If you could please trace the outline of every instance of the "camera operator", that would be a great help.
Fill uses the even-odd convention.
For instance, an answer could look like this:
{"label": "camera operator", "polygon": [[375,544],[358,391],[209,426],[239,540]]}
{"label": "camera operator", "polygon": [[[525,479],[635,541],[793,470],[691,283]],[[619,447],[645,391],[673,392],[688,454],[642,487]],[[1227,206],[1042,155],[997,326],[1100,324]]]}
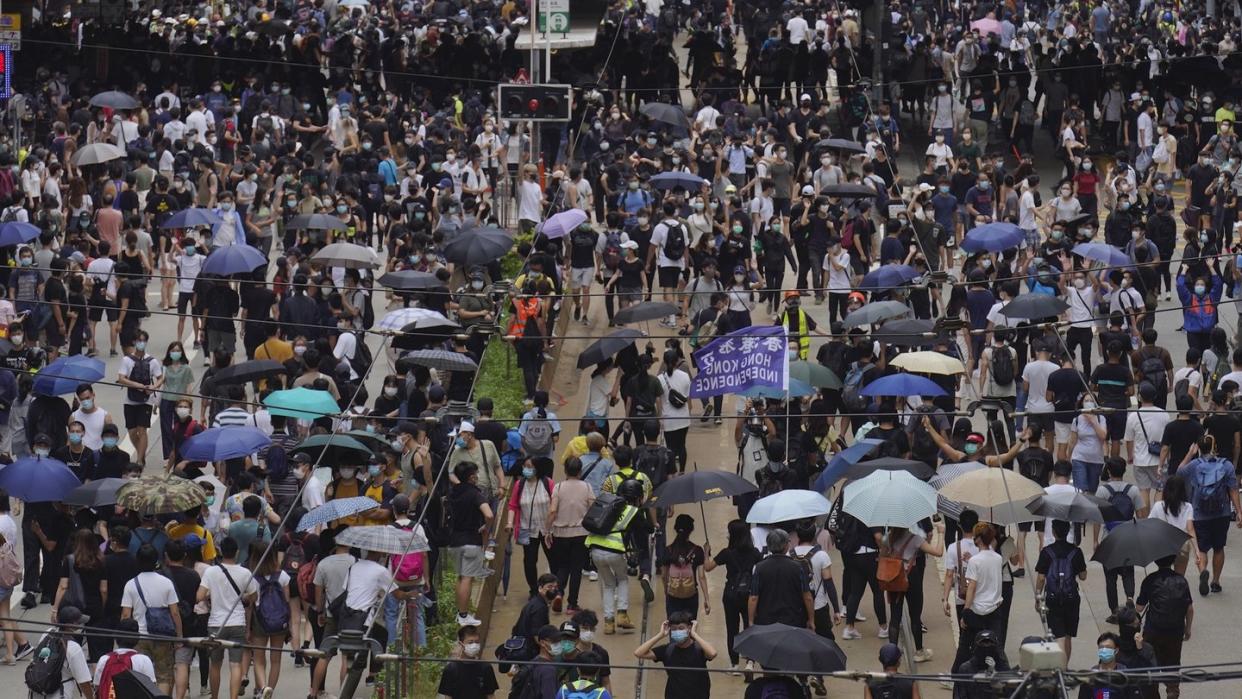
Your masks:
{"label": "camera operator", "polygon": [[471,354],[481,358],[489,334],[473,329],[477,326],[492,324],[496,318],[497,302],[491,290],[485,270],[479,266],[470,270],[466,284],[455,291],[457,316],[468,338],[467,347]]}

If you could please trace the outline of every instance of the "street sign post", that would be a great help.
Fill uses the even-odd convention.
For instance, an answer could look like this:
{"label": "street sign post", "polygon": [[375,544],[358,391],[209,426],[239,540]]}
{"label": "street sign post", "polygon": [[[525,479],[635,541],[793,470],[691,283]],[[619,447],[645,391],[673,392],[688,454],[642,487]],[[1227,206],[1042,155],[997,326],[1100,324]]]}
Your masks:
{"label": "street sign post", "polygon": [[568,34],[570,23],[569,0],[540,0],[537,28],[540,33],[558,33],[564,35]]}

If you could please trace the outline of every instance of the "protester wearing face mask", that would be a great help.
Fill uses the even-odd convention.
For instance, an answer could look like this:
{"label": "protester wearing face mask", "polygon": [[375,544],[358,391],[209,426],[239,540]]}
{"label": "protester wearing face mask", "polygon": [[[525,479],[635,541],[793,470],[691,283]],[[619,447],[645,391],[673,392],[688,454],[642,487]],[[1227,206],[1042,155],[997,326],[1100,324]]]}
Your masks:
{"label": "protester wearing face mask", "polygon": [[[444,668],[437,689],[437,694],[448,699],[471,699],[493,696],[499,689],[493,664],[488,663],[451,661]],[[476,660],[482,657],[482,641],[477,628],[469,625],[458,628],[457,641],[461,659]]]}
{"label": "protester wearing face mask", "polygon": [[665,697],[706,697],[711,695],[711,684],[709,673],[701,671],[717,656],[716,649],[697,632],[697,621],[693,621],[687,612],[674,612],[661,626],[659,633],[647,640],[633,652],[637,659],[657,661],[665,666],[667,675]]}
{"label": "protester wearing face mask", "polygon": [[521,477],[515,480],[507,506],[512,516],[514,541],[524,548],[523,569],[530,596],[537,594],[538,561],[540,552],[546,557],[550,554],[551,541],[546,535],[553,483],[551,477],[540,477],[532,459],[525,459],[521,465]]}
{"label": "protester wearing face mask", "polygon": [[1183,329],[1187,336],[1188,346],[1203,352],[1211,347],[1211,333],[1219,321],[1219,306],[1223,292],[1223,286],[1217,261],[1212,260],[1213,270],[1210,278],[1199,275],[1189,285],[1186,279],[1187,265],[1183,263],[1176,277],[1176,286],[1183,313]]}

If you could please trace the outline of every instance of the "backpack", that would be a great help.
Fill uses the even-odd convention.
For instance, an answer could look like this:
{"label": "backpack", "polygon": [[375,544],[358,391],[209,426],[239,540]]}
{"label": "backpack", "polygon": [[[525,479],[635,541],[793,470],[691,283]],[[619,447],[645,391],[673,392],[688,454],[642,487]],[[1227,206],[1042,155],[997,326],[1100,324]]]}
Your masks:
{"label": "backpack", "polygon": [[112,679],[117,675],[133,669],[132,657],[137,651],[118,651],[111,652],[103,668],[97,692],[98,699],[116,699],[116,692]]}
{"label": "backpack", "polygon": [[698,591],[694,571],[694,567],[690,559],[684,556],[679,556],[670,562],[667,568],[667,581],[665,587],[666,595],[671,598],[682,599],[689,599],[697,595]]}
{"label": "backpack", "polygon": [[511,476],[515,475],[520,469],[521,463],[524,461],[521,448],[522,442],[520,434],[516,428],[508,428],[504,448],[500,456],[502,472],[506,475]]}
{"label": "backpack", "polygon": [[1183,396],[1189,396],[1190,394],[1191,383],[1188,375],[1177,381],[1173,387],[1173,391],[1175,403]]}
{"label": "backpack", "polygon": [[67,652],[67,641],[58,634],[47,634],[36,648],[25,671],[25,682],[28,689],[37,694],[52,695],[60,695],[64,682],[62,674]]}
{"label": "backpack", "polygon": [[744,604],[750,595],[752,582],[753,566],[747,567],[743,565],[743,569],[732,579],[726,581],[723,595],[725,599],[730,599],[739,604]]}
{"label": "backpack", "polygon": [[1016,372],[1014,353],[1007,345],[1003,347],[994,347],[991,356],[991,371],[993,382],[999,386],[1008,386],[1014,383]]}
{"label": "backpack", "polygon": [[526,432],[522,437],[522,449],[529,455],[541,455],[548,454],[553,449],[553,438],[554,432],[551,424],[545,414],[537,414],[537,416],[527,424]]}
{"label": "backpack", "polygon": [[0,587],[14,589],[23,581],[23,563],[16,553],[13,543],[6,543],[0,550]]}
{"label": "backpack", "polygon": [[260,626],[263,630],[272,635],[278,634],[288,630],[290,622],[290,605],[279,582],[279,572],[266,577],[255,576],[260,586],[259,598],[255,609],[255,613]]}
{"label": "backpack", "polygon": [[534,665],[521,665],[512,679],[508,699],[544,699],[540,694],[539,688],[534,680]]}
{"label": "backpack", "polygon": [[1030,126],[1035,124],[1036,120],[1036,112],[1035,105],[1028,100],[1024,100],[1019,108],[1019,123],[1025,126]]}
{"label": "backpack", "polygon": [[264,462],[269,481],[282,481],[287,477],[289,470],[289,464],[286,451],[283,446],[273,443],[268,449],[264,457]]}
{"label": "backpack", "polygon": [[1080,598],[1079,591],[1072,565],[1073,553],[1062,558],[1052,554],[1052,561],[1048,571],[1045,576],[1046,582],[1044,590],[1046,603],[1050,606],[1063,606],[1077,603]]}
{"label": "backpack", "polygon": [[686,249],[686,238],[685,231],[679,223],[668,223],[666,226],[666,236],[663,248],[663,254],[667,259],[675,261],[682,259],[684,257]]}
{"label": "backpack", "polygon": [[606,269],[612,271],[617,269],[622,259],[621,248],[621,235],[619,231],[607,231],[605,235],[605,243],[603,255],[603,261]]}
{"label": "backpack", "polygon": [[602,687],[595,683],[583,680],[578,680],[587,682],[587,687],[576,687],[572,685],[576,683],[567,683],[563,685],[560,695],[565,699],[599,699],[602,695]]}
{"label": "backpack", "polygon": [[570,238],[570,243],[573,248],[585,248],[592,249],[596,246],[592,230],[580,228],[575,229]]}
{"label": "backpack", "polygon": [[1139,370],[1143,376],[1143,380],[1149,382],[1156,388],[1158,396],[1165,396],[1168,392],[1168,377],[1164,363],[1158,356],[1148,356],[1143,358],[1139,366]]}
{"label": "backpack", "polygon": [[296,575],[296,584],[300,598],[306,601],[308,605],[313,605],[315,600],[314,579],[318,562],[315,558],[303,563],[298,569]]}
{"label": "backpack", "polygon": [[842,401],[846,409],[851,412],[858,413],[865,412],[870,405],[870,398],[859,393],[863,387],[862,383],[867,367],[855,362],[847,373],[842,394]]}
{"label": "backpack", "polygon": [[633,462],[635,470],[646,475],[650,481],[653,489],[663,484],[668,479],[671,452],[661,445],[643,445],[636,449]]}
{"label": "backpack", "polygon": [[373,356],[371,351],[365,342],[365,335],[361,333],[355,333],[356,343],[355,351],[353,355],[349,360],[350,367],[359,377],[360,382],[366,377],[373,362]]}
{"label": "backpack", "polygon": [[1186,601],[1189,596],[1189,585],[1184,577],[1174,573],[1161,576],[1152,587],[1149,597],[1149,601],[1144,614],[1146,622],[1150,628],[1165,631],[1181,628],[1184,623],[1186,611]]}
{"label": "backpack", "polygon": [[800,565],[807,580],[809,590],[813,596],[817,594],[822,582],[816,580],[813,563],[812,559],[816,553],[822,550],[818,544],[814,544],[811,548],[805,555],[792,554],[792,558]]}
{"label": "backpack", "polygon": [[784,486],[782,481],[771,474],[771,470],[766,468],[756,473],[761,481],[758,488],[758,497],[761,498],[780,492],[784,490]]}
{"label": "backpack", "polygon": [[176,629],[171,613],[167,607],[155,607],[148,605],[139,580],[135,576],[134,581],[136,589],[145,608],[144,617],[147,628],[146,635],[173,637],[177,635]]}
{"label": "backpack", "polygon": [[853,249],[854,233],[854,227],[855,221],[852,219],[846,223],[842,230],[841,243],[842,248],[848,251]]}
{"label": "backpack", "polygon": [[1205,391],[1209,394],[1217,388],[1220,384],[1221,379],[1228,374],[1231,368],[1227,352],[1226,354],[1217,356],[1217,361],[1204,388]]}
{"label": "backpack", "polygon": [[1126,482],[1121,490],[1115,490],[1109,483],[1101,483],[1108,493],[1108,501],[1121,513],[1121,518],[1115,521],[1105,522],[1106,529],[1110,531],[1117,526],[1125,522],[1133,520],[1135,516],[1135,508],[1129,494],[1132,486]]}
{"label": "backpack", "polygon": [[623,498],[613,493],[600,492],[595,499],[583,517],[582,526],[587,532],[602,536],[606,536],[612,533],[615,526],[623,514],[626,504]]}
{"label": "backpack", "polygon": [[1194,495],[1195,515],[1202,519],[1207,519],[1229,515],[1230,495],[1226,480],[1227,472],[1231,467],[1228,461],[1223,459],[1207,458],[1201,460],[1194,473]]}
{"label": "backpack", "polygon": [[[151,384],[153,379],[150,362],[155,361],[153,357],[145,357],[134,362],[133,366],[128,377],[132,381],[145,385]],[[148,400],[148,391],[145,389],[130,387],[127,390],[127,397],[132,401],[144,403]]]}
{"label": "backpack", "polygon": [[281,563],[281,569],[285,572],[292,578],[296,579],[300,568],[306,561],[305,549],[301,538],[295,538],[290,534],[285,535],[287,545]]}

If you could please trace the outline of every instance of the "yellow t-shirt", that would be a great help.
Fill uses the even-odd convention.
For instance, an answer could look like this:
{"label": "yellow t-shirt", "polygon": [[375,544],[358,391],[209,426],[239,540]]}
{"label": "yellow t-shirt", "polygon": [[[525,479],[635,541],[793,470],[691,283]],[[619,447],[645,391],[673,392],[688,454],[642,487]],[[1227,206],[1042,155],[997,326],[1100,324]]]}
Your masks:
{"label": "yellow t-shirt", "polygon": [[217,553],[214,547],[214,541],[211,533],[201,526],[196,524],[172,522],[166,526],[166,533],[170,539],[179,540],[191,534],[197,535],[205,541],[202,547],[202,559],[207,563],[217,558]]}

